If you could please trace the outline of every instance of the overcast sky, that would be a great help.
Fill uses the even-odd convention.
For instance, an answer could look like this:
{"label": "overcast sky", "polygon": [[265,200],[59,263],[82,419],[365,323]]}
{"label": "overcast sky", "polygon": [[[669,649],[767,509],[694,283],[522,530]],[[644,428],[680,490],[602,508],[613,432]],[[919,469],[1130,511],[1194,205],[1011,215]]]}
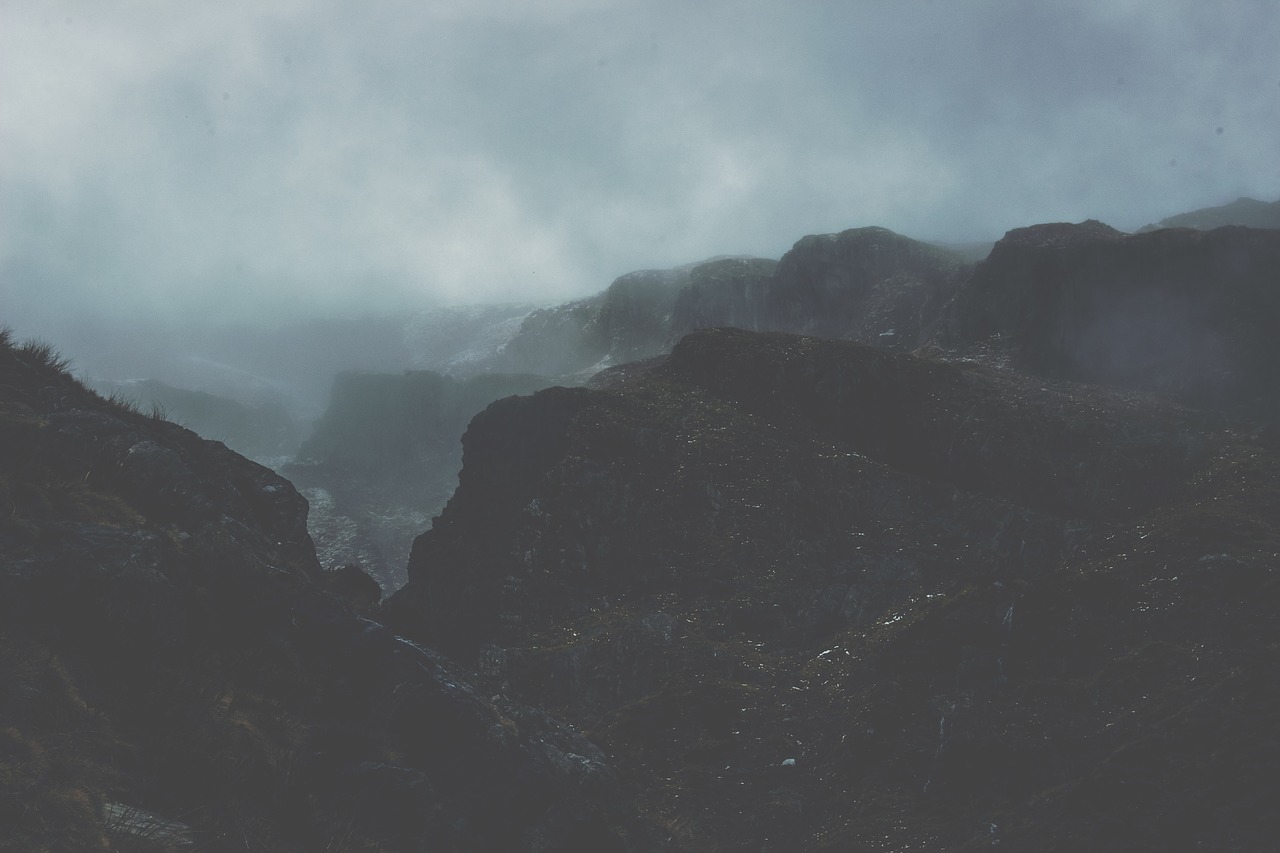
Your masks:
{"label": "overcast sky", "polygon": [[1086,2],[928,2],[503,0],[150,2],[0,0],[0,318],[22,334],[43,334],[71,313],[174,312],[213,317],[393,309],[421,301],[552,300],[598,291],[621,273],[726,254],[780,255],[802,235],[877,224],[923,239],[981,240],[1033,222],[1098,218],[1124,229],[1242,195],[1280,198],[1280,2],[1133,0]]}

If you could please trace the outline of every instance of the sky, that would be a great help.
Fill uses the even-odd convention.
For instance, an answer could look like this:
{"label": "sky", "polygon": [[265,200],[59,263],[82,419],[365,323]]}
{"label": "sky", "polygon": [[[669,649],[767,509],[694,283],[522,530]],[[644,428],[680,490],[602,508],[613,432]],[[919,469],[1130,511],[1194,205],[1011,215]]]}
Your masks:
{"label": "sky", "polygon": [[1280,4],[1268,0],[838,1],[501,0],[168,2],[0,0],[0,319],[22,335],[51,335],[72,317],[197,317],[219,320],[394,311],[425,304],[560,300],[600,291],[617,275],[730,253],[778,257],[804,235],[877,224],[919,239],[977,242],[1035,222],[1099,219],[1125,229],[1244,195],[1280,199]]}

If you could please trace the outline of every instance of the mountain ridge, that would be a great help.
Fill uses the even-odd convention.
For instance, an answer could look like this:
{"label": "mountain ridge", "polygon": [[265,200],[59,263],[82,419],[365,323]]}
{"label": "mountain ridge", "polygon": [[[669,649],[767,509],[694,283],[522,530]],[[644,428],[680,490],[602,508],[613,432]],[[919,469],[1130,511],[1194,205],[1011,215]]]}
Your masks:
{"label": "mountain ridge", "polygon": [[[423,461],[463,451],[458,487],[410,552],[407,584],[386,600],[359,565],[322,566],[307,527],[308,502],[287,479],[181,427],[85,389],[48,345],[0,342],[0,844],[18,849],[296,851],[865,849],[1268,850],[1280,831],[1269,804],[1276,799],[1280,481],[1276,328],[1280,320],[1280,232],[1240,227],[1124,234],[1093,220],[1014,228],[981,261],[872,227],[804,238],[779,261],[736,257],[622,277],[600,295],[537,316],[510,357],[564,365],[573,386],[530,391],[548,377],[460,379],[416,372],[347,376],[330,423],[315,435],[312,463],[349,476],[352,495],[437,487]],[[468,371],[533,315],[506,308],[459,317],[480,334]],[[398,337],[377,352],[412,350]],[[407,325],[370,320],[380,334]]]}

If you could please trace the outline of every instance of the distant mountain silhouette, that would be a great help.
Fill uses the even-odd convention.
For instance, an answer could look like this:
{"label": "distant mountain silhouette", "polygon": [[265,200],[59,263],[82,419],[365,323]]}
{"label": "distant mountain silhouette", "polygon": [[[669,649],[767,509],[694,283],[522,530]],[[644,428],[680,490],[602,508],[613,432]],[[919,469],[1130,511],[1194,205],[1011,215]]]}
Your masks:
{"label": "distant mountain silhouette", "polygon": [[1164,228],[1190,228],[1205,230],[1231,225],[1275,229],[1280,228],[1280,201],[1266,202],[1247,197],[1242,197],[1226,205],[1200,209],[1168,217],[1140,229],[1139,233]]}

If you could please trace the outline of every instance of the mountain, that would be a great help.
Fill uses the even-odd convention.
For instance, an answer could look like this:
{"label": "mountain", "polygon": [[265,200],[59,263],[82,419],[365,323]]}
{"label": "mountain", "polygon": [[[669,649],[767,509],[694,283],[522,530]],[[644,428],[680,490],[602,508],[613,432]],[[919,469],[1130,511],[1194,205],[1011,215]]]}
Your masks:
{"label": "mountain", "polygon": [[973,266],[961,254],[904,237],[882,228],[861,228],[834,234],[805,237],[783,256],[764,295],[768,322],[758,330],[789,332],[860,341],[895,350],[909,350],[921,344],[943,304]]}
{"label": "mountain", "polygon": [[459,488],[435,525],[414,543],[407,584],[382,610],[394,628],[474,666],[484,687],[548,709],[590,734],[639,790],[639,808],[690,850],[1009,849],[1064,850],[1271,849],[1279,827],[1268,804],[1276,798],[1277,591],[1280,446],[1273,429],[1223,427],[1207,414],[1132,392],[1040,379],[970,360],[946,362],[820,339],[720,329],[687,335],[669,355],[594,388],[554,389],[494,403],[470,423]]}
{"label": "mountain", "polygon": [[108,391],[150,380],[168,387],[209,394],[252,407],[282,404],[291,418],[307,422],[323,413],[334,376],[342,372],[399,372],[406,369],[424,369],[463,377],[490,370],[490,362],[535,305],[485,305],[425,308],[396,314],[269,320],[232,324],[208,325],[197,318],[163,322],[138,318],[125,323],[77,325],[67,330],[68,356],[90,384]]}
{"label": "mountain", "polygon": [[728,326],[757,331],[784,331],[856,340],[901,350],[917,347],[930,332],[944,305],[974,264],[966,252],[916,241],[882,228],[858,228],[839,233],[803,237],[779,260],[724,257],[672,269],[635,272],[621,277],[596,296],[531,313],[492,363],[495,370],[532,372],[578,384],[595,371],[664,354],[685,334],[695,329]]}
{"label": "mountain", "polygon": [[[1039,225],[1010,231],[978,264],[959,251],[923,243],[877,227],[804,237],[778,262],[752,258],[720,258],[671,270],[631,273],[597,296],[528,314],[506,344],[472,365],[523,367],[548,378],[509,386],[513,394],[556,382],[580,385],[595,371],[660,356],[689,331],[722,326],[856,340],[899,353],[939,346],[957,356],[995,359],[1035,375],[1155,391],[1195,405],[1260,417],[1277,397],[1279,354],[1273,329],[1280,328],[1280,288],[1274,275],[1280,246],[1274,232],[1237,228],[1202,232],[1180,229],[1130,236],[1093,221]],[[417,379],[388,377],[353,379],[335,384],[334,408],[318,428],[324,434],[331,419],[344,425],[328,439],[313,441],[288,473],[304,484],[313,503],[312,530],[330,566],[356,560],[374,572],[389,591],[402,584],[409,543],[443,505],[454,486],[462,433],[471,415],[500,395],[443,390],[455,380],[437,378],[434,392]]]}
{"label": "mountain", "polygon": [[280,468],[311,501],[310,529],[321,547],[321,562],[329,569],[356,562],[376,577],[390,591],[401,586],[411,543],[445,504],[455,488],[462,455],[461,438],[471,417],[496,399],[515,394],[529,394],[549,384],[547,379],[531,375],[479,374],[462,380],[430,371],[406,371],[400,374],[344,373],[335,378],[328,408],[292,461]]}
{"label": "mountain", "polygon": [[1223,206],[1205,208],[1165,218],[1159,222],[1139,229],[1143,232],[1165,228],[1189,228],[1208,230],[1225,226],[1242,226],[1273,229],[1280,228],[1280,200],[1268,203],[1247,197],[1243,197]]}
{"label": "mountain", "polygon": [[303,429],[280,396],[268,397],[259,402],[247,403],[201,391],[178,388],[153,379],[144,380],[91,382],[93,389],[103,395],[130,402],[145,411],[157,411],[165,419],[180,423],[205,437],[221,441],[245,456],[266,462],[291,457],[302,442]]}
{"label": "mountain", "polygon": [[1016,367],[1043,376],[1109,384],[1164,393],[1194,404],[1238,411],[1271,412],[1280,394],[1280,342],[1274,332],[1280,325],[1280,241],[1279,231],[1230,227],[1204,232],[1178,228],[1128,236],[1094,220],[1085,223],[1040,225],[1009,231],[957,292],[937,339],[947,345],[1006,355]]}
{"label": "mountain", "polygon": [[592,742],[539,710],[476,692],[456,665],[357,615],[371,603],[367,577],[322,572],[306,531],[306,504],[286,479],[176,425],[97,396],[73,379],[47,345],[20,345],[0,334],[0,848],[7,850],[216,851],[653,850],[663,846],[656,832],[635,820],[628,792]]}
{"label": "mountain", "polygon": [[[328,410],[289,474],[315,499],[312,507],[288,480],[191,431],[85,389],[48,346],[0,340],[0,850],[647,851],[917,849],[1138,850],[1275,848],[1280,667],[1278,323],[1280,230],[1171,228],[1131,236],[1091,221],[1014,229],[981,258],[873,228],[803,238],[779,261],[735,257],[622,277],[600,295],[545,311],[501,308],[296,329],[303,351],[272,357],[293,332],[205,360],[258,391],[274,387],[273,362],[315,379],[347,355],[395,366],[338,378]],[[388,562],[414,533],[404,587]],[[535,374],[481,376],[504,359]]]}
{"label": "mountain", "polygon": [[525,372],[560,378],[572,384],[580,383],[596,370],[657,355],[670,344],[670,317],[676,298],[688,282],[694,264],[667,270],[649,270],[633,272],[619,277],[605,290],[591,297],[533,312],[523,320],[519,330],[500,350],[492,362],[492,369],[499,372]]}

